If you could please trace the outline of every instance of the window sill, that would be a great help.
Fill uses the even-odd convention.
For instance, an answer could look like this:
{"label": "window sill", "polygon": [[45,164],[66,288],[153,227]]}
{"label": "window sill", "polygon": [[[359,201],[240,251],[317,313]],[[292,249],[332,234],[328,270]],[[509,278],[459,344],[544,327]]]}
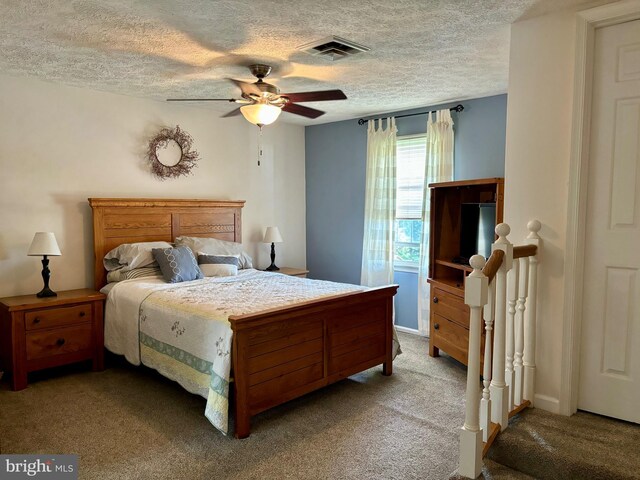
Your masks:
{"label": "window sill", "polygon": [[394,272],[398,272],[411,273],[418,274],[419,270],[420,269],[416,266],[406,265],[394,265],[393,270]]}

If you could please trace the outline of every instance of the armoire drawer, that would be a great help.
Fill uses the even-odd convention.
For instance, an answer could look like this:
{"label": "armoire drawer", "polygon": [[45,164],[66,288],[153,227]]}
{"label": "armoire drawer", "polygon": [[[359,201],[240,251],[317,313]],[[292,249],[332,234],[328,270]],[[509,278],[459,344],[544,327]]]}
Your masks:
{"label": "armoire drawer", "polygon": [[464,298],[452,294],[443,290],[436,288],[432,288],[432,303],[431,307],[433,312],[440,316],[448,319],[467,329],[469,328],[469,308],[464,302]]}
{"label": "armoire drawer", "polygon": [[469,333],[467,329],[448,319],[437,314],[433,313],[431,319],[432,323],[431,330],[432,340],[437,347],[443,350],[460,362],[467,363],[468,349],[468,343]]}

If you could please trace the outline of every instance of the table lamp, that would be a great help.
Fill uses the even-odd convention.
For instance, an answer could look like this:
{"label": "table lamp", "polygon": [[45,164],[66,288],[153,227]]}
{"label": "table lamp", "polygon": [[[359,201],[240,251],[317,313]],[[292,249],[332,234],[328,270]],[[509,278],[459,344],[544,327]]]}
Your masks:
{"label": "table lamp", "polygon": [[28,256],[43,256],[42,263],[43,266],[42,275],[44,283],[44,288],[36,295],[40,298],[57,296],[58,295],[49,288],[50,272],[48,267],[49,261],[48,256],[60,256],[61,252],[58,246],[54,233],[50,232],[37,232],[34,237],[28,252]]}
{"label": "table lamp", "polygon": [[277,271],[280,269],[275,264],[275,243],[279,243],[284,242],[279,231],[278,227],[267,227],[265,233],[263,240],[263,243],[271,243],[271,252],[270,256],[271,260],[271,265],[265,269],[267,271]]}

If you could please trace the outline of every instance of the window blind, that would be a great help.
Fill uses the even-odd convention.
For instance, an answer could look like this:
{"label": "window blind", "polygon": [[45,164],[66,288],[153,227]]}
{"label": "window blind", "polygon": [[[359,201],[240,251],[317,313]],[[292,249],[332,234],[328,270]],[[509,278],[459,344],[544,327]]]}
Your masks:
{"label": "window blind", "polygon": [[412,137],[397,138],[397,168],[396,172],[397,180],[396,218],[401,219],[420,219],[422,216],[422,209],[424,186],[424,174],[426,158],[426,136],[412,136]]}

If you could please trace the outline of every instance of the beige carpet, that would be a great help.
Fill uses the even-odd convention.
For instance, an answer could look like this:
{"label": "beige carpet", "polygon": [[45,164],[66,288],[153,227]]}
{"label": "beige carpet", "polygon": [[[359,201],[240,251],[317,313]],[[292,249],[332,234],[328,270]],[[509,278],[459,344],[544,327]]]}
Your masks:
{"label": "beige carpet", "polygon": [[383,377],[378,367],[262,414],[252,420],[252,436],[244,441],[224,436],[210,425],[203,415],[205,401],[152,371],[119,361],[103,372],[93,373],[82,370],[37,376],[26,391],[9,392],[6,380],[2,382],[0,393],[0,453],[76,453],[80,455],[80,479],[146,478],[191,479],[446,479],[457,468],[458,430],[463,423],[465,376],[464,367],[449,358],[432,359],[428,357],[426,339],[401,333],[403,353],[395,360],[393,377]]}
{"label": "beige carpet", "polygon": [[[531,478],[549,480],[640,480],[640,425],[635,424],[585,412],[579,412],[571,417],[556,415],[535,408],[526,410],[509,421],[509,428],[499,435],[489,451],[486,462],[495,462],[502,471],[525,473]],[[484,469],[490,473],[501,471],[490,464]]]}

